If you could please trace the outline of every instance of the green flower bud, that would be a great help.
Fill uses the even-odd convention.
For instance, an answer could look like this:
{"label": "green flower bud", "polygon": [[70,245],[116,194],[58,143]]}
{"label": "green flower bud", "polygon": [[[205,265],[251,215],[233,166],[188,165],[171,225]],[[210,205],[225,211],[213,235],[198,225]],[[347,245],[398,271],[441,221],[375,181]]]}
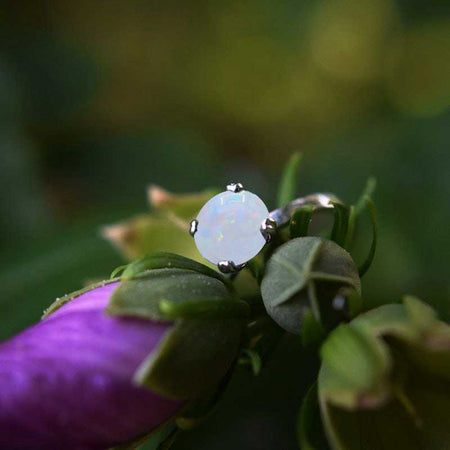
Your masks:
{"label": "green flower bud", "polygon": [[331,328],[344,318],[345,298],[342,293],[349,290],[360,295],[361,286],[357,268],[349,253],[334,242],[316,237],[302,237],[291,240],[278,248],[269,259],[261,286],[262,297],[268,314],[284,329],[295,334],[301,334],[305,313],[311,311],[316,319],[326,328]]}
{"label": "green flower bud", "polygon": [[347,324],[342,324],[330,333],[321,349],[322,364],[318,380],[318,396],[325,433],[332,449],[360,449],[362,441],[366,449],[440,449],[449,448],[450,442],[449,426],[450,394],[450,326],[439,319],[431,307],[414,297],[405,297],[402,304],[391,304],[382,306],[359,316]]}

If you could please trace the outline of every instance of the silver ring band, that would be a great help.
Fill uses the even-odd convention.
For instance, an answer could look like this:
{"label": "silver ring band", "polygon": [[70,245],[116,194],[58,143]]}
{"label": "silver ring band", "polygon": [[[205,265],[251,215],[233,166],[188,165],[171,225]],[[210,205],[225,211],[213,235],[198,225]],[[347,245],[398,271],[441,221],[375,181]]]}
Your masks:
{"label": "silver ring band", "polygon": [[314,210],[331,209],[334,207],[330,202],[340,202],[339,198],[333,194],[329,193],[315,193],[294,200],[282,207],[276,209],[269,213],[269,217],[276,222],[277,228],[286,225],[291,219],[293,214],[302,207],[308,205],[313,205]]}

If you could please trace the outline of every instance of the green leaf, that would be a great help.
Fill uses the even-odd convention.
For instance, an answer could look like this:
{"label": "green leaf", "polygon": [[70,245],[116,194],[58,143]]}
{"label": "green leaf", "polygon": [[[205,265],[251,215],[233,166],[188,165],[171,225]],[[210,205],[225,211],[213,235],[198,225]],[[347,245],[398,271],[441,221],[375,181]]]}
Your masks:
{"label": "green leaf", "polygon": [[285,167],[281,180],[278,193],[278,207],[284,206],[295,198],[295,194],[297,189],[298,179],[298,174],[302,158],[302,154],[298,152],[292,155],[289,160]]}
{"label": "green leaf", "polygon": [[102,228],[102,236],[119,249],[128,260],[132,260],[146,254],[157,251],[165,251],[183,255],[190,258],[194,258],[200,261],[201,257],[192,238],[188,233],[189,223],[176,223],[167,217],[160,214],[142,214],[121,223],[106,226]]}
{"label": "green leaf", "polygon": [[450,447],[450,331],[450,326],[438,320],[435,313],[430,307],[414,297],[405,297],[402,304],[385,305],[359,316],[347,325],[341,325],[329,335],[321,349],[322,365],[319,375],[319,400],[326,434],[333,449],[357,450],[361,448],[361,442],[369,450],[430,449],[435,450]]}
{"label": "green leaf", "polygon": [[258,375],[260,373],[262,366],[262,361],[260,355],[255,351],[251,349],[243,349],[242,352],[244,356],[240,358],[239,363],[245,365],[250,365],[252,369],[254,375]]}
{"label": "green leaf", "polygon": [[355,223],[357,218],[362,212],[366,205],[366,197],[372,197],[376,187],[376,180],[374,177],[370,177],[367,181],[364,189],[357,201],[355,206],[351,206],[350,209],[348,223],[348,229],[347,234],[344,245],[344,248],[349,249],[352,242],[354,231]]}
{"label": "green leaf", "polygon": [[166,317],[172,319],[186,318],[209,319],[244,318],[250,316],[250,307],[245,301],[239,300],[229,300],[225,299],[218,301],[200,299],[198,300],[188,300],[181,303],[164,300],[160,302],[159,307],[162,314]]}
{"label": "green leaf", "polygon": [[331,240],[335,242],[342,247],[344,247],[348,231],[350,210],[347,206],[337,202],[332,202],[333,206],[334,218],[334,223],[333,228],[331,234]]}
{"label": "green leaf", "polygon": [[317,383],[315,382],[310,388],[303,400],[300,410],[297,422],[297,437],[300,449],[302,450],[323,450],[329,448],[323,431],[318,400]]}
{"label": "green leaf", "polygon": [[264,268],[263,265],[259,262],[257,257],[256,257],[247,262],[246,269],[248,269],[257,282],[259,285],[260,283],[264,272]]}
{"label": "green leaf", "polygon": [[205,265],[183,256],[167,252],[153,252],[142,256],[127,265],[122,275],[122,280],[128,280],[134,278],[138,275],[147,270],[152,270],[156,269],[169,268],[185,269],[204,274],[217,279],[223,282],[227,282],[228,280],[216,271]]}
{"label": "green leaf", "polygon": [[126,443],[110,448],[110,450],[141,450],[145,449],[152,450],[156,450],[160,443],[164,442],[169,435],[176,429],[176,425],[174,423],[172,418],[170,420],[149,433],[146,433]]}
{"label": "green leaf", "polygon": [[208,320],[190,319],[179,322],[166,336],[160,343],[158,347],[139,367],[134,378],[137,383],[147,387],[154,391],[171,398],[189,399],[201,396],[220,382],[232,365],[238,354],[243,332],[243,322],[235,319],[221,320]]}
{"label": "green leaf", "polygon": [[219,193],[220,189],[214,188],[208,189],[197,193],[179,194],[171,193],[160,187],[155,185],[151,185],[148,190],[148,195],[149,201],[152,207],[161,212],[166,213],[169,219],[175,221],[180,220],[187,223],[196,216],[204,204],[215,195]]}
{"label": "green leaf", "polygon": [[162,300],[178,304],[191,300],[206,299],[212,302],[232,299],[232,295],[225,285],[219,280],[195,271],[175,268],[176,269],[155,269],[146,271],[137,275],[133,279],[123,281],[112,293],[109,304],[106,309],[107,313],[113,315],[142,317],[154,320],[172,320],[160,310],[160,304]]}
{"label": "green leaf", "polygon": [[306,311],[312,311],[316,319],[326,328],[332,327],[338,322],[342,320],[342,313],[334,310],[332,303],[342,287],[348,286],[360,293],[360,282],[355,265],[350,255],[343,249],[333,242],[316,237],[304,237],[291,240],[279,247],[273,254],[267,264],[265,274],[261,284],[261,291],[265,307],[269,315],[283,328],[292,333],[301,334],[303,318]]}
{"label": "green leaf", "polygon": [[121,265],[115,268],[112,272],[110,276],[111,279],[119,277],[122,272],[126,269],[128,265],[126,263],[125,265]]}
{"label": "green leaf", "polygon": [[233,373],[234,366],[232,366],[217,386],[215,386],[206,393],[199,397],[190,400],[185,406],[177,415],[175,422],[182,430],[189,430],[197,426],[205,420],[206,420],[227,388]]}
{"label": "green leaf", "polygon": [[367,272],[371,265],[373,261],[375,254],[377,245],[378,237],[378,232],[377,215],[374,203],[373,202],[370,197],[366,197],[366,205],[370,213],[373,231],[373,237],[371,245],[368,256],[364,262],[359,268],[359,272],[360,278]]}
{"label": "green leaf", "polygon": [[326,335],[326,333],[323,327],[320,323],[314,316],[310,309],[306,309],[304,313],[303,319],[303,323],[301,333],[302,342],[303,346],[307,347],[316,345],[324,339]]}
{"label": "green leaf", "polygon": [[355,213],[356,217],[361,213],[366,206],[366,198],[368,197],[372,198],[374,191],[375,191],[377,182],[375,177],[369,177],[369,178],[366,183],[366,185],[361,194],[355,205]]}
{"label": "green leaf", "polygon": [[313,214],[314,209],[313,205],[305,205],[296,211],[293,215],[290,222],[290,233],[291,239],[299,237],[303,237],[308,235],[309,227]]}
{"label": "green leaf", "polygon": [[385,382],[391,362],[386,349],[383,345],[378,345],[368,334],[348,325],[339,325],[328,337],[322,346],[320,353],[323,363],[319,378],[321,394],[335,402],[347,408],[354,408],[365,403],[382,403],[388,394]]}

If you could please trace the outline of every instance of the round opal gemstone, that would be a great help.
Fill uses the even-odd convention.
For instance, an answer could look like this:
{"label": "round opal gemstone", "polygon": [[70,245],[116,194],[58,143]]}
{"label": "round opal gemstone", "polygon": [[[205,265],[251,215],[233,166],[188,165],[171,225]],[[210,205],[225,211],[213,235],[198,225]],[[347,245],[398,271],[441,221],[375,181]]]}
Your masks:
{"label": "round opal gemstone", "polygon": [[197,246],[200,252],[206,259],[215,264],[221,261],[231,261],[237,265],[245,263],[258,254],[266,242],[260,231],[261,224],[269,215],[269,211],[261,199],[253,193],[243,190],[237,193],[228,191],[219,194],[210,199],[202,208],[197,218],[198,224],[194,237]]}

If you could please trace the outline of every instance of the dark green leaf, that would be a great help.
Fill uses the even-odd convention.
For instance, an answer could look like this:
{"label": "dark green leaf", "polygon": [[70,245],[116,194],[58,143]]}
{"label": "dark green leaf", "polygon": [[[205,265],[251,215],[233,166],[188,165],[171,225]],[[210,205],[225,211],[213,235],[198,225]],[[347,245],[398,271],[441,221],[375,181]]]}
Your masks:
{"label": "dark green leaf", "polygon": [[249,261],[248,262],[246,267],[250,272],[259,284],[260,284],[264,271],[264,267],[259,262],[257,258],[254,258]]}
{"label": "dark green leaf", "polygon": [[326,333],[323,327],[310,310],[306,309],[304,313],[303,319],[303,323],[301,332],[302,344],[306,347],[316,345],[322,341],[325,337]]}
{"label": "dark green leaf", "polygon": [[149,270],[167,268],[172,268],[192,270],[209,276],[225,282],[225,278],[221,274],[207,266],[189,258],[176,254],[165,252],[154,252],[141,256],[127,265],[122,275],[122,279],[125,280],[132,279],[144,271]]}
{"label": "dark green leaf", "polygon": [[313,214],[314,209],[313,205],[305,205],[295,212],[292,217],[290,223],[290,233],[291,239],[299,237],[303,237],[308,235],[309,227]]}
{"label": "dark green leaf", "polygon": [[297,188],[298,180],[298,174],[302,157],[301,153],[297,152],[292,155],[284,169],[281,180],[278,193],[278,207],[284,206],[295,198]]}
{"label": "dark green leaf", "polygon": [[361,213],[366,206],[366,198],[368,197],[372,198],[374,191],[375,191],[377,182],[375,177],[369,177],[369,178],[366,183],[366,185],[361,194],[355,205],[355,213],[356,217]]}
{"label": "dark green leaf", "polygon": [[220,382],[230,368],[238,354],[243,332],[243,322],[235,319],[221,320],[206,320],[190,319],[179,322],[173,330],[169,332],[156,349],[140,366],[135,375],[136,382],[170,398],[190,399],[203,395]]}
{"label": "dark green leaf", "polygon": [[204,298],[212,301],[228,300],[232,299],[232,295],[225,285],[217,279],[191,270],[177,269],[154,269],[143,272],[130,280],[123,281],[113,292],[106,312],[111,315],[136,316],[156,320],[168,320],[168,317],[163,314],[160,309],[160,301],[166,301],[177,303]]}
{"label": "dark green leaf", "polygon": [[209,319],[242,318],[250,316],[250,308],[246,301],[230,299],[223,299],[219,301],[199,299],[200,300],[187,300],[183,302],[174,302],[167,300],[162,300],[159,305],[161,313],[166,317],[171,319],[188,318]]}
{"label": "dark green leaf", "polygon": [[347,234],[344,245],[344,248],[349,249],[352,242],[356,220],[366,206],[366,197],[372,197],[376,187],[376,180],[374,177],[370,177],[367,181],[364,189],[356,203],[356,205],[350,207],[350,210],[348,222],[348,229]]}
{"label": "dark green leaf", "polygon": [[115,268],[112,272],[110,276],[110,278],[115,278],[117,277],[127,268],[128,264],[124,264],[126,265],[121,265]]}
{"label": "dark green leaf", "polygon": [[319,322],[327,328],[333,326],[342,319],[341,314],[333,309],[332,301],[343,286],[349,286],[360,292],[360,282],[355,265],[349,254],[334,242],[315,237],[304,237],[291,240],[281,246],[274,252],[266,266],[266,270],[261,286],[262,297],[268,314],[282,327],[289,332],[301,334],[304,313],[311,310]]}
{"label": "dark green leaf", "polygon": [[332,202],[333,206],[334,218],[334,223],[333,228],[331,234],[331,240],[335,242],[342,247],[344,247],[347,235],[348,228],[349,222],[350,209],[346,206],[340,203],[336,202]]}
{"label": "dark green leaf", "polygon": [[324,450],[329,448],[328,444],[325,438],[320,415],[320,410],[318,401],[317,384],[316,381],[308,391],[302,402],[297,422],[297,435],[299,446],[302,450]]}
{"label": "dark green leaf", "polygon": [[250,365],[252,369],[254,375],[258,375],[260,373],[262,366],[262,361],[260,355],[255,351],[251,349],[243,349],[242,353],[243,351],[244,356],[240,358],[239,363],[241,364]]}
{"label": "dark green leaf", "polygon": [[377,245],[378,237],[378,232],[377,215],[374,203],[373,202],[370,197],[366,197],[366,206],[369,211],[371,219],[373,231],[373,237],[371,245],[368,256],[364,262],[359,268],[359,274],[361,278],[364,275],[370,267],[372,263],[374,258]]}
{"label": "dark green leaf", "polygon": [[177,415],[175,422],[182,430],[190,430],[194,428],[204,421],[208,417],[227,388],[233,373],[234,365],[229,370],[227,374],[223,377],[218,386],[215,386],[202,396],[191,399]]}
{"label": "dark green leaf", "polygon": [[165,440],[173,431],[177,427],[174,423],[173,419],[172,419],[157,428],[148,433],[141,435],[134,439],[128,442],[111,448],[110,450],[156,450],[159,444]]}

